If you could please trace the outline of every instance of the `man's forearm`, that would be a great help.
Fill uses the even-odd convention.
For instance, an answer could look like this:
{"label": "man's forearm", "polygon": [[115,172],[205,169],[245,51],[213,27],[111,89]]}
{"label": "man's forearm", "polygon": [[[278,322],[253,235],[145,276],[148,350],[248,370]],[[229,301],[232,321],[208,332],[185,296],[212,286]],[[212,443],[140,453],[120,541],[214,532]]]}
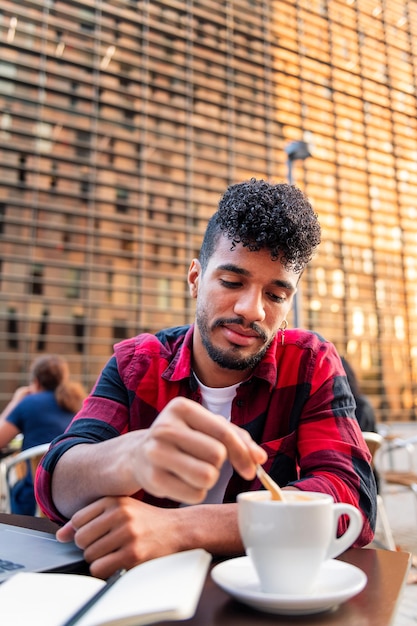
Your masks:
{"label": "man's forearm", "polygon": [[[104,496],[110,496],[133,495],[140,488],[129,471],[130,465],[127,461],[128,456],[132,453],[132,444],[137,445],[130,433],[123,436],[95,444],[78,444],[69,449],[59,460],[54,470],[52,478],[52,495],[55,506],[64,517],[69,518],[79,509]],[[136,441],[139,435],[138,430],[135,434]]]}

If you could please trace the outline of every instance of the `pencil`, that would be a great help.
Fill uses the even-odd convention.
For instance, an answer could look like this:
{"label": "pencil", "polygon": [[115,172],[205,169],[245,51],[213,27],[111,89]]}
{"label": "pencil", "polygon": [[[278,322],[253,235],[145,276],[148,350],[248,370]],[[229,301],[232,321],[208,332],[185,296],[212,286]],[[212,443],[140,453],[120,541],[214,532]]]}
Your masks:
{"label": "pencil", "polygon": [[122,569],[115,572],[112,576],[108,578],[105,585],[96,593],[84,604],[66,621],[61,626],[72,626],[76,624],[79,620],[91,607],[95,605],[100,598],[115,584],[126,571],[127,570]]}

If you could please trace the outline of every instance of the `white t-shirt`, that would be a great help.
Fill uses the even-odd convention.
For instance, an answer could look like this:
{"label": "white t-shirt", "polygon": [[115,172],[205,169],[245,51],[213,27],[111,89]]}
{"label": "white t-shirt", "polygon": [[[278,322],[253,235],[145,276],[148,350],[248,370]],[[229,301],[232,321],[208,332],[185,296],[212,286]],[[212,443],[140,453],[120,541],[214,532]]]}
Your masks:
{"label": "white t-shirt", "polygon": [[[231,406],[240,382],[231,386],[220,388],[213,388],[203,385],[194,374],[201,390],[202,400],[202,405],[213,413],[221,415],[230,421],[231,417]],[[233,473],[233,469],[229,461],[226,460],[221,470],[218,481],[214,487],[208,492],[206,497],[202,504],[209,504],[222,503],[227,485]]]}

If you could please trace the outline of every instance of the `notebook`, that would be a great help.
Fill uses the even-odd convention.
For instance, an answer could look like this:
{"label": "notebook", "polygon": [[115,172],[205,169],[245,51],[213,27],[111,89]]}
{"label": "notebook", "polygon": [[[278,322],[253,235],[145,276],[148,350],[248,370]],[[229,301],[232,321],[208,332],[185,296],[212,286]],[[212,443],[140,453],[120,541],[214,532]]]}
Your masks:
{"label": "notebook", "polygon": [[197,607],[211,561],[211,555],[203,549],[195,549],[159,557],[142,563],[124,573],[120,573],[112,583],[92,577],[69,573],[49,573],[27,572],[18,573],[0,585],[0,624],[7,626],[60,626],[71,623],[81,626],[143,626],[167,620],[186,620],[193,616]]}
{"label": "notebook", "polygon": [[61,543],[56,540],[54,534],[24,528],[14,525],[0,523],[0,584],[16,573],[25,571],[36,572],[70,572],[79,573],[88,571],[88,567],[83,558],[83,552],[73,543]]}

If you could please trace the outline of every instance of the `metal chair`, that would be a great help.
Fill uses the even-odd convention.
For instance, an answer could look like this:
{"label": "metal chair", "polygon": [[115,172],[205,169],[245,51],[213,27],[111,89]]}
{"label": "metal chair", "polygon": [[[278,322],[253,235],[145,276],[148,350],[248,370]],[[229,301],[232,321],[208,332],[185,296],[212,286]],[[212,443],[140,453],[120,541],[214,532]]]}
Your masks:
{"label": "metal chair", "polygon": [[386,492],[391,494],[409,492],[415,496],[414,500],[417,507],[417,436],[403,438],[389,433],[384,436],[384,445],[382,448],[379,459],[379,466],[384,488]]}
{"label": "metal chair", "polygon": [[[377,497],[377,518],[380,522],[384,538],[384,545],[390,550],[396,550],[396,545],[386,511],[382,495],[378,492]],[[378,452],[382,449],[384,442],[384,437],[378,433],[368,431],[364,431],[362,434],[372,456],[372,466],[375,467],[375,458]],[[378,464],[378,472],[381,473]]]}
{"label": "metal chair", "polygon": [[[11,490],[18,480],[22,479],[26,474],[27,471],[31,471],[33,477],[35,475],[37,467],[43,456],[49,448],[50,443],[45,443],[25,450],[7,458],[2,460],[0,464],[0,470],[1,500],[2,504],[1,508],[1,512],[7,513],[11,513]],[[37,505],[35,515],[41,517],[41,511]]]}

